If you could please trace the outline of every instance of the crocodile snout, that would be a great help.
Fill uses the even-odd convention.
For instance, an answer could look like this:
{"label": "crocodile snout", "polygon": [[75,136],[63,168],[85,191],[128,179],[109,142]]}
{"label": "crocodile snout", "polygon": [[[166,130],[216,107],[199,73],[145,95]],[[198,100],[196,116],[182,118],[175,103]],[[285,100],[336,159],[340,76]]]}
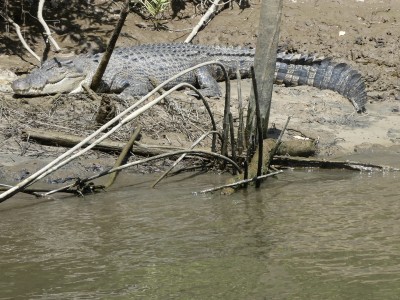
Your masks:
{"label": "crocodile snout", "polygon": [[12,90],[13,88],[14,93],[18,94],[26,92],[28,89],[29,91],[30,85],[29,80],[26,78],[21,78],[16,80],[11,84]]}

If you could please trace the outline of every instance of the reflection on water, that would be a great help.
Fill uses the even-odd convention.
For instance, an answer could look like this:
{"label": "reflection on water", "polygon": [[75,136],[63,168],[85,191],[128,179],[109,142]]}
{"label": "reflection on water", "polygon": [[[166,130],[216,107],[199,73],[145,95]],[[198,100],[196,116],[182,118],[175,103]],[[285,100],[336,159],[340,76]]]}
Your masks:
{"label": "reflection on water", "polygon": [[[206,175],[187,180],[170,178],[154,190],[147,188],[154,178],[146,177],[130,178],[131,182],[142,180],[141,184],[123,182],[121,187],[107,193],[78,199],[67,198],[39,203],[31,198],[9,200],[0,207],[0,299],[150,299],[398,299],[400,294],[400,198],[398,190],[398,173],[363,174],[346,171],[289,171],[275,179],[271,179],[258,191],[241,192],[229,197],[214,195],[192,195],[191,191],[197,191],[223,181],[222,177]],[[37,203],[28,206],[29,201]]]}

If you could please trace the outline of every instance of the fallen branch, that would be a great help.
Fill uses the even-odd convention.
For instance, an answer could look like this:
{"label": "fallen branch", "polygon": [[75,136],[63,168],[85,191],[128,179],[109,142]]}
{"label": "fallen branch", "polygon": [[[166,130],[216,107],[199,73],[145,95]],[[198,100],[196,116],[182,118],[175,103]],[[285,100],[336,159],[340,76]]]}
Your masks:
{"label": "fallen branch", "polygon": [[[22,132],[22,137],[25,141],[27,139],[32,140],[44,145],[68,147],[74,147],[82,141],[83,137],[50,130],[27,129]],[[152,156],[167,153],[171,151],[182,150],[182,148],[172,147],[158,146],[154,146],[142,145],[138,143],[135,143],[130,150],[132,153],[143,156]],[[110,153],[118,153],[122,151],[125,146],[124,142],[113,141],[109,139],[106,139],[101,142],[92,148],[92,149]],[[90,144],[86,142],[83,146]]]}
{"label": "fallen branch", "polygon": [[362,171],[392,171],[400,171],[400,169],[388,166],[378,165],[374,164],[357,162],[349,161],[331,161],[322,159],[318,159],[297,157],[279,156],[275,156],[273,160],[273,165],[296,167],[314,167],[330,169],[344,169]]}

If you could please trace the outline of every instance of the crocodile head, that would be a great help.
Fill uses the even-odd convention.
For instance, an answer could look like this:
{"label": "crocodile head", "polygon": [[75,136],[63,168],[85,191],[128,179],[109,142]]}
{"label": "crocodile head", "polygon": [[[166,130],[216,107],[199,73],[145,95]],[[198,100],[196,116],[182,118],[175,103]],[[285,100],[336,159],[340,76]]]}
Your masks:
{"label": "crocodile head", "polygon": [[36,69],[25,77],[15,80],[12,84],[12,88],[15,94],[20,95],[44,95],[49,94],[75,92],[80,90],[82,85],[86,80],[88,76],[88,70],[79,66],[74,60],[63,58],[53,58],[45,62],[40,68]]}

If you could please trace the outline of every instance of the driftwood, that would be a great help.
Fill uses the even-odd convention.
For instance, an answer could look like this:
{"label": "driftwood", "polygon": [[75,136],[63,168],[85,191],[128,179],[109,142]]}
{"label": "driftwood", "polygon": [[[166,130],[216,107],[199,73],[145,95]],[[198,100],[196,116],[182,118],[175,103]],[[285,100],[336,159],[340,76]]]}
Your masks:
{"label": "driftwood", "polygon": [[299,157],[279,156],[275,156],[273,162],[274,165],[296,167],[310,167],[330,169],[344,169],[360,171],[400,171],[400,169],[387,166],[365,163],[350,161],[333,161],[321,159],[307,158]]}
{"label": "driftwood", "polygon": [[[56,131],[32,129],[27,129],[22,132],[22,137],[24,140],[28,139],[44,145],[68,147],[72,147],[82,141],[83,137],[76,135],[68,134]],[[316,147],[312,141],[302,140],[283,141],[279,147],[276,154],[281,156],[285,155],[296,156],[309,156],[315,154]],[[134,154],[145,156],[152,156],[166,153],[170,151],[183,150],[183,148],[166,146],[145,145],[135,142],[131,150]],[[124,142],[113,141],[109,139],[105,139],[97,145],[93,147],[93,149],[105,152],[121,152],[125,145]]]}
{"label": "driftwood", "polygon": [[[49,130],[44,131],[35,129],[25,130],[22,134],[22,138],[26,140],[27,139],[35,141],[38,143],[45,145],[68,147],[72,147],[76,145],[82,141],[83,137],[78,136]],[[153,156],[166,153],[173,151],[182,150],[182,148],[172,147],[154,146],[144,145],[137,143],[131,147],[131,151],[135,154],[143,156]],[[106,152],[121,152],[125,146],[124,142],[113,141],[109,139],[105,139],[97,145],[92,148],[94,149]]]}

